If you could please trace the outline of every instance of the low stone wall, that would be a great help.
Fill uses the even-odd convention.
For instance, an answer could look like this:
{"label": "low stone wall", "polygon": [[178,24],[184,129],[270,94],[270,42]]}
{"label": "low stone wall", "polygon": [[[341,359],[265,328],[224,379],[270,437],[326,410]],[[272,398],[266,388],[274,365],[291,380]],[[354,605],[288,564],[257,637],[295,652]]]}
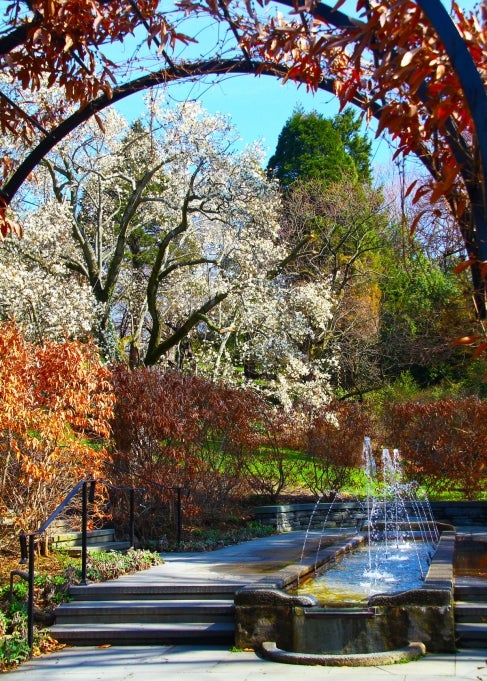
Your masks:
{"label": "low stone wall", "polygon": [[[280,505],[259,506],[254,509],[254,516],[256,520],[275,528],[277,532],[285,532],[295,530],[318,529],[323,528],[325,523],[327,528],[340,527],[355,527],[360,528],[367,515],[367,504],[363,501],[351,501],[332,503]],[[463,501],[461,502],[419,502],[415,505],[411,502],[406,502],[405,506],[411,518],[417,518],[419,503],[425,508],[424,513],[430,514],[429,507],[435,521],[458,526],[487,526],[487,502],[475,502]]]}
{"label": "low stone wall", "polygon": [[256,520],[273,527],[279,532],[283,532],[295,530],[306,530],[309,526],[313,529],[321,529],[326,521],[326,527],[360,527],[366,515],[366,509],[363,503],[355,502],[342,502],[335,504],[325,503],[315,504],[311,503],[287,505],[259,506],[254,509],[254,516]]}
{"label": "low stone wall", "polygon": [[473,526],[487,526],[487,502],[483,501],[468,501],[448,502],[431,502],[430,504],[435,520],[452,524],[456,527]]}

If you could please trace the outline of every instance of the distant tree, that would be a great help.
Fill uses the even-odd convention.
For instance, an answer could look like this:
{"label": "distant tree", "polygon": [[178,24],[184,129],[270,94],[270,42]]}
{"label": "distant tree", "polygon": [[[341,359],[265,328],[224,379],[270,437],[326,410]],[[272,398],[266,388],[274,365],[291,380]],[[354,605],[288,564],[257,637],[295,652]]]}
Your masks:
{"label": "distant tree", "polygon": [[388,257],[383,257],[383,269],[380,280],[381,295],[380,310],[380,334],[381,342],[380,359],[383,373],[390,379],[397,378],[403,371],[410,371],[417,382],[423,385],[437,381],[446,373],[451,376],[455,371],[455,365],[461,365],[464,357],[464,350],[452,342],[473,322],[467,308],[466,282],[428,258],[411,245],[398,261],[397,252],[390,251]]}
{"label": "distant tree", "polygon": [[0,303],[0,315],[14,315],[35,341],[47,337],[84,337],[92,329],[107,359],[126,359],[132,366],[157,364],[236,382],[265,378],[263,390],[288,408],[297,401],[325,403],[330,399],[329,362],[315,357],[312,348],[317,339],[326,340],[334,302],[327,276],[296,285],[281,276],[299,250],[279,239],[279,209],[281,202],[277,182],[268,180],[262,170],[262,156],[257,145],[239,153],[233,150],[233,129],[225,117],[209,115],[196,102],[168,108],[153,100],[141,119],[130,125],[112,110],[100,117],[102,128],[94,121],[79,129],[46,158],[29,188],[30,195],[21,218],[27,232],[24,240],[9,239],[0,255],[0,283],[9,294]]}
{"label": "distant tree", "polygon": [[[327,183],[339,181],[344,177],[358,178],[358,169],[352,154],[353,142],[358,143],[350,114],[345,118],[342,127],[340,119],[331,120],[315,112],[307,114],[297,109],[285,124],[279,136],[275,152],[269,161],[267,169],[270,176],[278,179],[284,189],[288,189],[295,181],[317,180]],[[346,143],[351,150],[347,150]]]}
{"label": "distant tree", "polygon": [[318,279],[328,280],[335,297],[332,317],[327,328],[326,342],[321,338],[314,344],[313,352],[318,357],[334,348],[338,359],[339,369],[334,375],[334,379],[345,390],[364,391],[379,383],[377,353],[380,294],[378,278],[381,268],[381,253],[388,241],[389,218],[381,192],[346,178],[341,181],[328,184],[325,191],[321,181],[296,182],[284,195],[281,223],[281,234],[291,250],[301,247],[284,274],[296,283],[312,282]]}
{"label": "distant tree", "polygon": [[351,107],[347,107],[343,112],[336,115],[331,121],[334,128],[339,133],[345,149],[354,162],[357,172],[359,182],[370,182],[372,177],[371,160],[372,144],[368,137],[360,132],[362,123],[360,118]]}

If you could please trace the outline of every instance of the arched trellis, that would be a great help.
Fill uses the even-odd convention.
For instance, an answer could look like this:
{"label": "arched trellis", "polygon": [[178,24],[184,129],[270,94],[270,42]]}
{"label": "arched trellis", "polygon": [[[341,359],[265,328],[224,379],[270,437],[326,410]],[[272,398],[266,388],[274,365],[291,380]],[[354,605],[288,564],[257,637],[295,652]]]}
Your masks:
{"label": "arched trellis", "polygon": [[[453,156],[461,164],[461,175],[469,198],[469,210],[457,217],[467,253],[471,259],[471,270],[478,314],[482,319],[486,316],[485,293],[486,286],[483,271],[483,263],[487,262],[487,125],[487,97],[480,75],[464,42],[440,0],[416,0],[442,41],[462,88],[474,125],[481,170],[480,181],[475,166],[476,160],[462,136],[457,134],[454,120],[447,120],[444,126],[444,137]],[[111,96],[104,95],[93,100],[44,135],[43,139],[27,154],[0,190],[4,205],[9,205],[20,188],[31,172],[59,141],[96,113],[130,95],[160,84],[210,75],[247,74],[257,73],[282,78],[286,76],[287,69],[283,66],[250,59],[245,51],[242,59],[227,59],[217,58],[191,63],[174,64],[171,60],[168,67],[139,78],[115,88]],[[357,25],[349,17],[324,3],[319,3],[309,11],[316,17],[338,28],[350,28]],[[436,180],[440,180],[441,174],[425,145],[420,144],[413,150]],[[379,117],[381,109],[381,102],[371,102],[357,93],[353,99],[353,103]],[[328,78],[321,81],[317,87],[334,93],[334,79]],[[445,197],[455,214],[457,205],[457,197],[454,191]],[[425,88],[419,87],[418,94],[424,105],[428,108],[428,96]],[[294,8],[294,0],[276,0],[281,4]]]}
{"label": "arched trellis", "polygon": [[[184,64],[163,69],[138,78],[113,89],[111,96],[102,95],[74,113],[45,136],[37,146],[30,151],[1,189],[2,195],[9,204],[30,174],[48,153],[61,141],[92,116],[130,96],[160,85],[165,85],[183,80],[207,76],[249,75],[257,73],[282,78],[286,76],[287,68],[276,65],[266,65],[256,61],[240,60],[222,60],[218,59]],[[324,79],[318,88],[334,94],[334,79]],[[365,102],[358,95],[353,102],[360,108],[365,108]]]}

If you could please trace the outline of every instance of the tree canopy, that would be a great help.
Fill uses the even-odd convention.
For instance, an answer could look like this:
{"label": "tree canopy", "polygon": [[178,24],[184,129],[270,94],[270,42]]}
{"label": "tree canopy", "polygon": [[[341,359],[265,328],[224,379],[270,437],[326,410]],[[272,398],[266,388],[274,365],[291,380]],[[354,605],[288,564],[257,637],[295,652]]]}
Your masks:
{"label": "tree canopy", "polygon": [[[270,158],[267,169],[271,176],[277,178],[284,189],[288,189],[292,183],[298,180],[320,180],[326,184],[346,177],[358,178],[359,170],[353,154],[353,147],[346,148],[347,137],[352,144],[357,142],[357,133],[352,139],[350,126],[345,127],[340,125],[343,118],[334,120],[324,117],[316,112],[307,114],[296,110],[280,132],[275,152]],[[364,165],[365,172],[370,171],[367,157],[364,164],[362,155],[361,161]],[[353,119],[347,114],[347,122],[353,123]]]}
{"label": "tree canopy", "polygon": [[[157,0],[97,3],[90,0],[19,2],[11,3],[6,10],[0,44],[1,68],[4,78],[0,100],[0,120],[3,130],[13,130],[23,142],[14,154],[4,155],[5,181],[2,192],[2,235],[20,227],[5,211],[16,192],[44,155],[78,124],[110,104],[135,91],[175,79],[200,77],[205,74],[248,73],[269,74],[335,92],[343,106],[352,102],[380,122],[378,132],[388,131],[397,143],[399,154],[416,154],[429,170],[431,181],[411,188],[417,199],[427,194],[433,203],[444,195],[463,235],[467,267],[471,268],[477,311],[482,318],[486,315],[484,262],[487,258],[487,96],[484,91],[487,55],[486,8],[480,6],[476,14],[465,15],[455,3],[451,19],[439,0],[385,0],[372,4],[358,0],[353,20],[335,8],[323,3],[310,3],[302,7],[290,0],[256,6],[247,5],[243,12],[235,0],[220,2],[182,0],[169,11]],[[188,17],[212,21],[230,30],[213,30],[213,46],[197,47],[199,26],[187,24]],[[109,43],[123,41],[126,48],[123,60],[114,60]],[[63,87],[63,97],[55,103],[49,97],[48,88],[56,81]],[[152,65],[149,69],[138,60],[142,51]],[[31,96],[33,90],[44,94],[34,102]],[[290,13],[282,12],[282,6],[290,7]]]}

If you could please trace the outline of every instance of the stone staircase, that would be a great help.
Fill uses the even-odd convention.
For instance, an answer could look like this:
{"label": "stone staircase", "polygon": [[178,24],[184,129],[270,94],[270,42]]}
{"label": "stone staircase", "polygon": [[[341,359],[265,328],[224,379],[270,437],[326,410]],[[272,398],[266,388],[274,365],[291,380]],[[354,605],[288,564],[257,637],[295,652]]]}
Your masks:
{"label": "stone staircase", "polygon": [[455,584],[454,594],[455,600],[455,625],[457,646],[463,648],[487,648],[487,581],[482,582],[473,580],[458,580],[459,583]]}
{"label": "stone staircase", "polygon": [[[115,530],[110,528],[104,529],[94,530],[87,533],[87,552],[124,551],[131,547],[129,542],[121,542],[115,540]],[[50,545],[52,549],[65,551],[72,556],[81,556],[81,551],[82,533],[78,531],[67,530],[62,526],[55,529],[54,533],[50,536]]]}
{"label": "stone staircase", "polygon": [[234,616],[234,602],[235,584],[189,584],[184,586],[144,584],[117,584],[115,582],[72,587],[69,592],[72,600],[59,606],[55,611],[55,624],[51,629],[51,635],[60,642],[82,645],[116,644],[120,645],[149,644],[166,644],[180,642],[233,644],[235,627]]}

